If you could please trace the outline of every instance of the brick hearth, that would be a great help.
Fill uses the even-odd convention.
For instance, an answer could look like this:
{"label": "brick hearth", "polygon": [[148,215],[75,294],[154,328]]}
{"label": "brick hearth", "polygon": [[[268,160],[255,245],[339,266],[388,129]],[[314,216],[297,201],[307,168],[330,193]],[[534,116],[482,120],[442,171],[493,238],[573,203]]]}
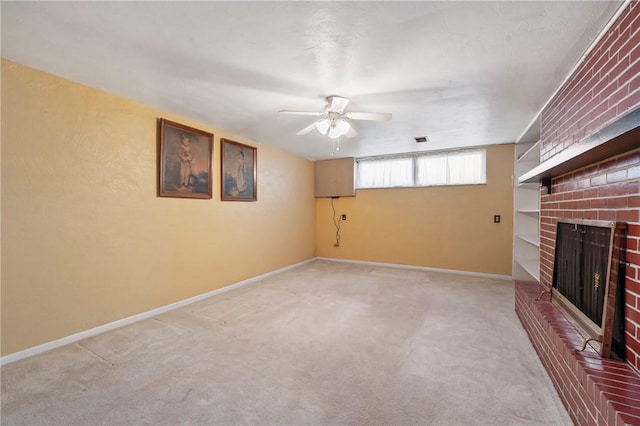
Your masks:
{"label": "brick hearth", "polygon": [[531,341],[571,417],[576,425],[640,425],[640,376],[627,363],[610,359],[603,359],[589,345],[584,352],[577,352],[584,339],[562,313],[554,303],[550,302],[548,293],[539,301],[535,300],[544,288],[537,283],[517,281],[516,286],[516,296],[515,309]]}

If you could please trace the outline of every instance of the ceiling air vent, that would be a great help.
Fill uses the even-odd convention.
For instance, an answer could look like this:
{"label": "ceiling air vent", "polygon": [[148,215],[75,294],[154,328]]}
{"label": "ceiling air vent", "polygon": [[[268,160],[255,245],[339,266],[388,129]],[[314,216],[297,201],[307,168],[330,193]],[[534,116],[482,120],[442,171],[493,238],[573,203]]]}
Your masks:
{"label": "ceiling air vent", "polygon": [[428,142],[428,138],[427,136],[424,136],[420,137],[416,137],[414,138],[417,143],[421,143]]}

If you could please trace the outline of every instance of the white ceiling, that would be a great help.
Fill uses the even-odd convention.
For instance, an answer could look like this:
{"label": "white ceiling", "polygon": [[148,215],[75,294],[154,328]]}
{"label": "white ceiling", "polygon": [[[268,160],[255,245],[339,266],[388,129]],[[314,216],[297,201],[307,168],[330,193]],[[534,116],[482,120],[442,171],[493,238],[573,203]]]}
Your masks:
{"label": "white ceiling", "polygon": [[[1,2],[1,48],[5,58],[234,133],[243,137],[313,159],[330,158],[332,142],[315,131],[300,137],[295,133],[312,122],[315,117],[278,114],[280,109],[322,111],[326,95],[340,95],[352,99],[345,111],[392,112],[392,122],[353,121],[358,137],[342,141],[339,156],[360,156],[513,142],[527,127],[622,3],[605,1],[501,2],[266,2]],[[413,137],[428,135],[428,144],[416,144]]]}

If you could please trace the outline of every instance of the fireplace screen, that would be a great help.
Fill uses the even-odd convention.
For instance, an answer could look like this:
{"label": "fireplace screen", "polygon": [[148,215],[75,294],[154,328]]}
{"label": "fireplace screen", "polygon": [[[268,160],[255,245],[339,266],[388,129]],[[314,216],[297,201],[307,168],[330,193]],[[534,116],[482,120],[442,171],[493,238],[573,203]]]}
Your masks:
{"label": "fireplace screen", "polygon": [[622,223],[591,221],[568,221],[560,220],[557,225],[555,254],[553,278],[554,298],[577,322],[587,335],[589,339],[600,343],[600,351],[603,356],[609,357],[612,351],[620,358],[624,357],[623,299],[624,271],[624,250],[626,226]]}

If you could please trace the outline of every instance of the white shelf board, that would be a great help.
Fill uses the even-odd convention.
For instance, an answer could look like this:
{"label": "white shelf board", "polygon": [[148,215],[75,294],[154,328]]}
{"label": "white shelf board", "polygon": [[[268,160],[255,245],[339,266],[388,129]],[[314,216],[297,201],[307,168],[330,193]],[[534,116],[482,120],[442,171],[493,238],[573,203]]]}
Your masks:
{"label": "white shelf board", "polygon": [[537,141],[515,161],[518,163],[533,163],[536,165],[538,165],[540,161],[540,151],[539,149],[540,145],[540,141]]}
{"label": "white shelf board", "polygon": [[516,184],[515,187],[519,189],[523,189],[532,190],[538,191],[540,188],[540,184],[536,182],[537,183],[524,183]]}
{"label": "white shelf board", "polygon": [[536,247],[540,247],[539,236],[536,234],[522,234],[520,235],[516,235],[516,237]]}
{"label": "white shelf board", "polygon": [[539,277],[538,258],[516,258],[515,261],[518,264],[530,275],[537,281],[539,281]]}
{"label": "white shelf board", "polygon": [[600,161],[638,147],[638,137],[640,137],[640,108],[636,108],[592,135],[586,138],[555,155],[517,178],[518,183],[531,182],[537,182],[544,178],[553,178],[569,172]]}
{"label": "white shelf board", "polygon": [[515,211],[518,213],[525,214],[529,216],[536,217],[539,215],[540,211],[539,209],[519,209]]}

